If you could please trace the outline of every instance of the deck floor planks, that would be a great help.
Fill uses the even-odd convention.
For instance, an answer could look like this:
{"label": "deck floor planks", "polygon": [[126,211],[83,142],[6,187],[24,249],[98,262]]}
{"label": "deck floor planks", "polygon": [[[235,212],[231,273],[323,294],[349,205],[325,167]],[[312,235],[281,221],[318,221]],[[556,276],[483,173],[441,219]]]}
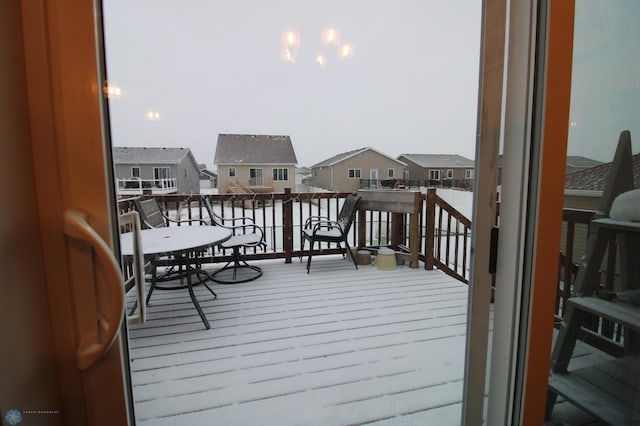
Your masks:
{"label": "deck floor planks", "polygon": [[[234,286],[212,285],[219,298],[214,301],[204,288],[197,288],[196,293],[212,326],[211,330],[205,330],[185,291],[155,291],[148,309],[148,322],[130,329],[130,352],[137,421],[142,424],[200,424],[214,421],[221,424],[349,424],[415,415],[427,409],[461,403],[466,321],[467,287],[438,272],[402,267],[393,272],[381,271],[369,265],[358,270],[338,257],[315,258],[311,273],[307,275],[303,264],[264,263],[265,274],[258,281]],[[448,397],[439,402],[425,397],[433,387],[446,388]],[[293,415],[281,409],[283,405],[299,407]]]}

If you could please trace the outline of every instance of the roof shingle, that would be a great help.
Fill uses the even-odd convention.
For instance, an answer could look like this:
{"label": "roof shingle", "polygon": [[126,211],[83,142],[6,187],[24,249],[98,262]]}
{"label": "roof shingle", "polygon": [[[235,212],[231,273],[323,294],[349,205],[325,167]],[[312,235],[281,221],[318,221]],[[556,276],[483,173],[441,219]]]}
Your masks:
{"label": "roof shingle", "polygon": [[[577,171],[566,175],[565,180],[565,189],[582,190],[589,190],[604,191],[612,162],[609,162],[593,167]],[[634,182],[634,187],[639,188],[640,186],[640,152],[632,157]]]}
{"label": "roof shingle", "polygon": [[401,154],[400,157],[404,157],[424,168],[448,168],[455,167],[474,168],[475,164],[474,161],[462,156],[455,154]]}
{"label": "roof shingle", "polygon": [[232,134],[219,134],[214,159],[215,165],[222,164],[297,164],[297,161],[290,137],[281,135],[254,135]]}

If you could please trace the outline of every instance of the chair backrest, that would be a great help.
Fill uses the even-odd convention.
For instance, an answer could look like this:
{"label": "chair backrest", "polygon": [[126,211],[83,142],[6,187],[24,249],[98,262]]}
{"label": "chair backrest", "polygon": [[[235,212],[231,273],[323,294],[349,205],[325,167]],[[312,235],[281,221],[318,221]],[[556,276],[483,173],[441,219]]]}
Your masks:
{"label": "chair backrest", "polygon": [[361,201],[361,197],[356,195],[349,195],[345,200],[343,205],[338,215],[337,221],[341,226],[345,234],[348,233],[351,226],[355,218],[358,207]]}
{"label": "chair backrest", "polygon": [[205,208],[210,218],[210,225],[213,226],[222,226],[223,224],[223,219],[218,215],[214,212],[210,201],[208,197],[203,197]]}
{"label": "chair backrest", "polygon": [[134,205],[140,216],[140,218],[145,228],[158,228],[167,226],[163,213],[157,200],[152,197],[141,197],[133,200],[134,201]]}

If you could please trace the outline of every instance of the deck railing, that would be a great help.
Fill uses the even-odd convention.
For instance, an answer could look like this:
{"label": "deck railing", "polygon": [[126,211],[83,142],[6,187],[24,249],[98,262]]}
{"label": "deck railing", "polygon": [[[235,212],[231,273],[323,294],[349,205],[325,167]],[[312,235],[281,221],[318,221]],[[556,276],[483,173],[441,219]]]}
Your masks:
{"label": "deck railing", "polygon": [[[332,219],[336,218],[344,200],[351,193],[294,193],[287,189],[284,193],[224,194],[207,196],[216,212],[223,217],[249,217],[264,228],[267,245],[266,251],[251,250],[245,253],[247,259],[267,259],[282,258],[288,263],[301,255],[300,249],[302,227],[306,218],[313,215],[327,216]],[[421,195],[422,204],[419,215],[420,231],[419,256],[427,269],[437,268],[467,284],[470,265],[468,255],[470,244],[471,222],[436,194],[435,189],[430,189]],[[352,247],[377,247],[389,245],[392,240],[398,243],[398,250],[409,249],[409,215],[401,215],[384,212],[359,210],[358,218],[349,232],[349,240]],[[208,218],[202,195],[156,195],[157,199],[166,215],[174,219]],[[337,244],[323,243],[316,249],[319,255],[340,253]],[[119,200],[120,213],[133,209],[132,198]],[[228,253],[214,256],[212,252],[203,262],[218,262],[228,260]],[[365,224],[364,240],[358,237],[357,224]],[[393,233],[399,234],[392,238]]]}
{"label": "deck railing", "polygon": [[[283,259],[288,264],[303,254],[300,250],[300,234],[305,220],[308,216],[321,215],[335,219],[348,192],[338,193],[295,193],[285,189],[285,193],[207,195],[215,211],[223,217],[249,217],[264,228],[268,248],[264,252],[251,249],[245,252],[246,260],[267,259]],[[471,221],[438,195],[435,188],[430,188],[422,194],[419,215],[419,257],[427,270],[436,268],[465,283],[469,283],[471,232]],[[563,234],[558,275],[558,288],[556,304],[556,316],[559,321],[563,316],[567,298],[571,295],[580,259],[584,252],[588,235],[588,225],[595,212],[589,211],[565,209],[563,217]],[[389,245],[391,241],[398,243],[398,250],[407,249],[409,245],[409,215],[377,211],[359,210],[359,216],[348,234],[351,247],[376,247]],[[613,354],[618,354],[621,350],[622,326],[594,316],[585,324],[583,338],[591,344]],[[208,218],[203,199],[204,195],[157,195],[157,199],[166,215],[185,219]],[[611,241],[605,267],[602,271],[602,288],[610,290],[615,289],[616,269],[615,242]],[[314,256],[341,253],[336,244],[323,243],[314,250]],[[230,253],[220,252],[211,252],[201,260],[206,264],[230,260]],[[129,198],[119,201],[120,212],[133,209]],[[365,232],[358,232],[357,226],[366,226]]]}
{"label": "deck railing", "polygon": [[[567,299],[573,294],[576,276],[586,250],[589,234],[589,225],[596,212],[590,210],[564,209],[563,214],[563,229],[558,277],[558,288],[556,304],[556,320],[558,324],[563,317]],[[588,315],[583,325],[581,333],[581,339],[596,347],[616,356],[621,356],[624,351],[622,342],[623,336],[623,326],[601,317],[594,315]],[[619,276],[618,269],[616,240],[612,238],[609,242],[605,258],[601,266],[599,282],[601,291],[610,292],[615,290]]]}
{"label": "deck railing", "polygon": [[177,192],[177,179],[175,178],[147,179],[135,178],[123,178],[115,180],[117,181],[118,192],[121,196],[128,195],[142,195],[143,193],[158,194],[168,194]]}

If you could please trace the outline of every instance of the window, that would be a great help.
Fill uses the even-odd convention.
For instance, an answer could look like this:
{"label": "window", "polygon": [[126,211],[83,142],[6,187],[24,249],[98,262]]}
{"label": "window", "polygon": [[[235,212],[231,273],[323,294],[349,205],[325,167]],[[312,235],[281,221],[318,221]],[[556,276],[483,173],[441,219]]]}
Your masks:
{"label": "window", "polygon": [[466,169],[465,172],[465,178],[468,179],[473,179],[474,177],[474,169]]}
{"label": "window", "polygon": [[231,177],[235,177],[236,175],[236,169],[232,167],[230,168],[228,168],[228,176]]}
{"label": "window", "polygon": [[360,179],[361,177],[361,169],[348,169],[348,178],[351,179]]}
{"label": "window", "polygon": [[158,180],[161,179],[169,179],[170,177],[170,168],[168,167],[154,167],[153,172],[154,170],[154,179]]}
{"label": "window", "polygon": [[440,170],[429,170],[429,180],[433,180],[438,181],[440,180]]}
{"label": "window", "polygon": [[140,167],[132,167],[131,170],[131,176],[134,178],[140,178]]}
{"label": "window", "polygon": [[386,175],[390,178],[393,178],[394,176],[394,170],[393,168],[389,168],[388,170],[388,174]]}
{"label": "window", "polygon": [[448,169],[446,173],[447,179],[452,179],[453,177],[453,171],[452,169]]}
{"label": "window", "polygon": [[250,186],[263,186],[263,169],[259,168],[250,168],[249,171],[250,176],[249,183]]}
{"label": "window", "polygon": [[288,181],[288,169],[286,168],[274,168],[273,171],[273,181]]}

